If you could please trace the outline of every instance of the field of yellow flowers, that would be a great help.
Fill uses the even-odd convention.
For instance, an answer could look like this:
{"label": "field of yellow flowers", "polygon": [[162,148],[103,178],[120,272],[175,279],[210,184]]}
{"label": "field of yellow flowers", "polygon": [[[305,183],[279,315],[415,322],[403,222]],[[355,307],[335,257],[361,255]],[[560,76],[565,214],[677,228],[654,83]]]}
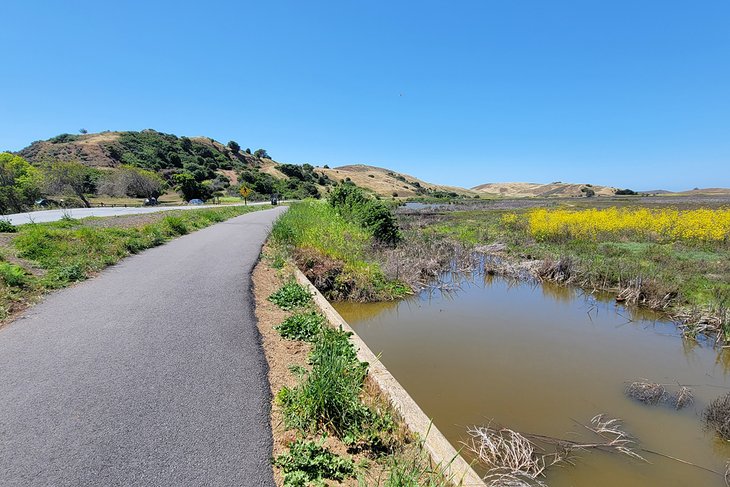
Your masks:
{"label": "field of yellow flowers", "polygon": [[538,209],[530,211],[521,217],[511,212],[502,216],[502,223],[508,226],[525,224],[529,234],[539,241],[560,241],[570,239],[593,241],[627,239],[665,243],[679,242],[715,244],[723,245],[730,243],[730,209],[699,209],[691,210],[632,208],[609,208],[603,209],[568,210],[562,209]]}

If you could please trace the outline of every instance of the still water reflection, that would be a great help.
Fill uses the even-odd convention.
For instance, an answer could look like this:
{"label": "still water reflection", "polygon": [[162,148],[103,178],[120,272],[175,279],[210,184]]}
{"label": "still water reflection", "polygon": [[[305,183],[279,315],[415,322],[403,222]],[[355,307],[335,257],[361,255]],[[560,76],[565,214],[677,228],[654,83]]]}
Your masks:
{"label": "still water reflection", "polygon": [[[426,292],[400,302],[363,304],[339,303],[335,307],[376,353],[382,353],[382,361],[455,446],[467,439],[466,428],[493,421],[519,431],[564,437],[582,429],[575,421],[586,423],[599,412],[624,420],[626,430],[635,436],[642,446],[724,473],[730,448],[702,428],[701,413],[706,404],[730,390],[728,379],[730,360],[728,353],[720,353],[708,345],[681,339],[673,324],[657,320],[651,313],[628,309],[569,288],[509,282],[500,278],[481,276],[460,281],[460,289],[455,293]],[[725,486],[721,476],[659,456],[645,454],[648,464],[610,453],[591,452],[580,455],[576,466],[551,469],[546,480],[551,487],[580,486]],[[625,382],[642,378],[661,383],[691,385],[696,398],[694,405],[678,412],[666,406],[646,406],[624,397]]]}

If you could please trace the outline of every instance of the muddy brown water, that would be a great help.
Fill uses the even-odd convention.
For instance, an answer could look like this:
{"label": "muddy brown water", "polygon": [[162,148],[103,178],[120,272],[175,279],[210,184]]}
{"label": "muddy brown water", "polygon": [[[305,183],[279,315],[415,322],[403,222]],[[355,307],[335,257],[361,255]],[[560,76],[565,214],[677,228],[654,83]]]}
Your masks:
{"label": "muddy brown water", "polygon": [[[709,402],[730,391],[730,357],[708,345],[682,339],[673,324],[564,287],[533,285],[480,276],[460,281],[460,289],[454,293],[427,292],[399,302],[361,304],[336,302],[335,307],[359,334],[427,414],[457,448],[468,438],[467,427],[492,421],[518,431],[572,439],[589,437],[578,423],[586,423],[600,412],[624,420],[624,429],[636,437],[639,447],[660,452],[722,473],[730,456],[730,446],[702,427],[702,410]],[[613,453],[591,451],[578,454],[574,466],[552,467],[544,480],[550,487],[587,486],[725,486],[723,476],[640,450],[649,464]],[[669,406],[648,406],[626,397],[624,391],[627,381],[646,379],[659,383],[691,385],[696,403],[678,412]]]}

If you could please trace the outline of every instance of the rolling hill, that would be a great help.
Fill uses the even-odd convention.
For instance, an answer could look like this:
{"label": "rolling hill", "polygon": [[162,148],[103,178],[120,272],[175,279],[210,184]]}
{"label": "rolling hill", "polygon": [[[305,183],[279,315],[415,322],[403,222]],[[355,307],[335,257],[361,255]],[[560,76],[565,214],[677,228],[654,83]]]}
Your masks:
{"label": "rolling hill", "polygon": [[594,192],[596,196],[611,196],[615,194],[617,188],[605,186],[586,184],[579,184],[556,182],[547,184],[533,183],[515,182],[513,183],[488,183],[477,186],[471,189],[483,194],[494,195],[506,197],[576,197],[585,196],[589,190]]}
{"label": "rolling hill", "polygon": [[266,156],[258,157],[247,150],[236,150],[209,137],[181,137],[148,129],[140,132],[122,131],[87,134],[63,134],[44,141],[37,141],[19,151],[19,155],[36,166],[57,161],[76,161],[100,171],[111,171],[125,164],[155,171],[168,180],[175,174],[183,171],[190,172],[199,182],[227,180],[233,187],[245,180],[261,197],[276,191],[284,197],[305,197],[325,194],[329,185],[346,180],[382,197],[403,197],[436,195],[457,196],[471,196],[477,193],[466,189],[433,184],[408,175],[382,168],[364,165],[350,165],[333,168],[280,163]]}

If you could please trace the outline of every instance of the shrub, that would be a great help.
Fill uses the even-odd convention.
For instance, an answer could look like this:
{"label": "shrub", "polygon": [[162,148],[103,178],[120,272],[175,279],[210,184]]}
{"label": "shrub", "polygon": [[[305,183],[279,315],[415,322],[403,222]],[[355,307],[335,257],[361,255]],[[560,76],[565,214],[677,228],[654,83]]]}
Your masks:
{"label": "shrub", "polygon": [[308,486],[310,482],[322,483],[324,479],[341,481],[354,476],[355,466],[353,460],[340,457],[325,448],[323,439],[318,442],[299,439],[291,444],[289,452],[278,456],[273,463],[282,469],[284,474],[284,486]]}
{"label": "shrub", "polygon": [[730,440],[730,393],[728,393],[718,398],[709,405],[708,405],[703,414],[703,418],[707,425],[715,430],[719,436],[725,440]]}
{"label": "shrub", "polygon": [[271,159],[271,158],[265,149],[257,149],[254,153],[253,155],[258,158],[261,159],[265,158],[267,159]]}
{"label": "shrub", "polygon": [[361,189],[352,184],[339,184],[332,189],[328,198],[330,205],[337,209],[344,218],[357,223],[370,232],[375,239],[382,243],[393,245],[400,241],[401,237],[398,225],[392,212],[385,204],[377,200],[367,197]]}
{"label": "shrub", "polygon": [[227,145],[230,150],[235,154],[237,154],[240,150],[241,149],[240,145],[236,142],[232,140],[230,141],[229,141]]}
{"label": "shrub", "polygon": [[283,338],[292,340],[313,341],[320,331],[324,323],[324,317],[314,311],[309,313],[304,313],[296,314],[288,318],[275,328]]}
{"label": "shrub", "polygon": [[8,220],[3,218],[0,218],[0,233],[13,233],[17,232],[17,228]]}
{"label": "shrub", "polygon": [[6,262],[0,262],[0,278],[4,281],[6,285],[13,287],[23,287],[27,283],[25,271],[22,267]]}
{"label": "shrub", "polygon": [[267,299],[284,310],[290,310],[308,305],[311,301],[312,297],[308,290],[298,284],[292,279],[287,282]]}

